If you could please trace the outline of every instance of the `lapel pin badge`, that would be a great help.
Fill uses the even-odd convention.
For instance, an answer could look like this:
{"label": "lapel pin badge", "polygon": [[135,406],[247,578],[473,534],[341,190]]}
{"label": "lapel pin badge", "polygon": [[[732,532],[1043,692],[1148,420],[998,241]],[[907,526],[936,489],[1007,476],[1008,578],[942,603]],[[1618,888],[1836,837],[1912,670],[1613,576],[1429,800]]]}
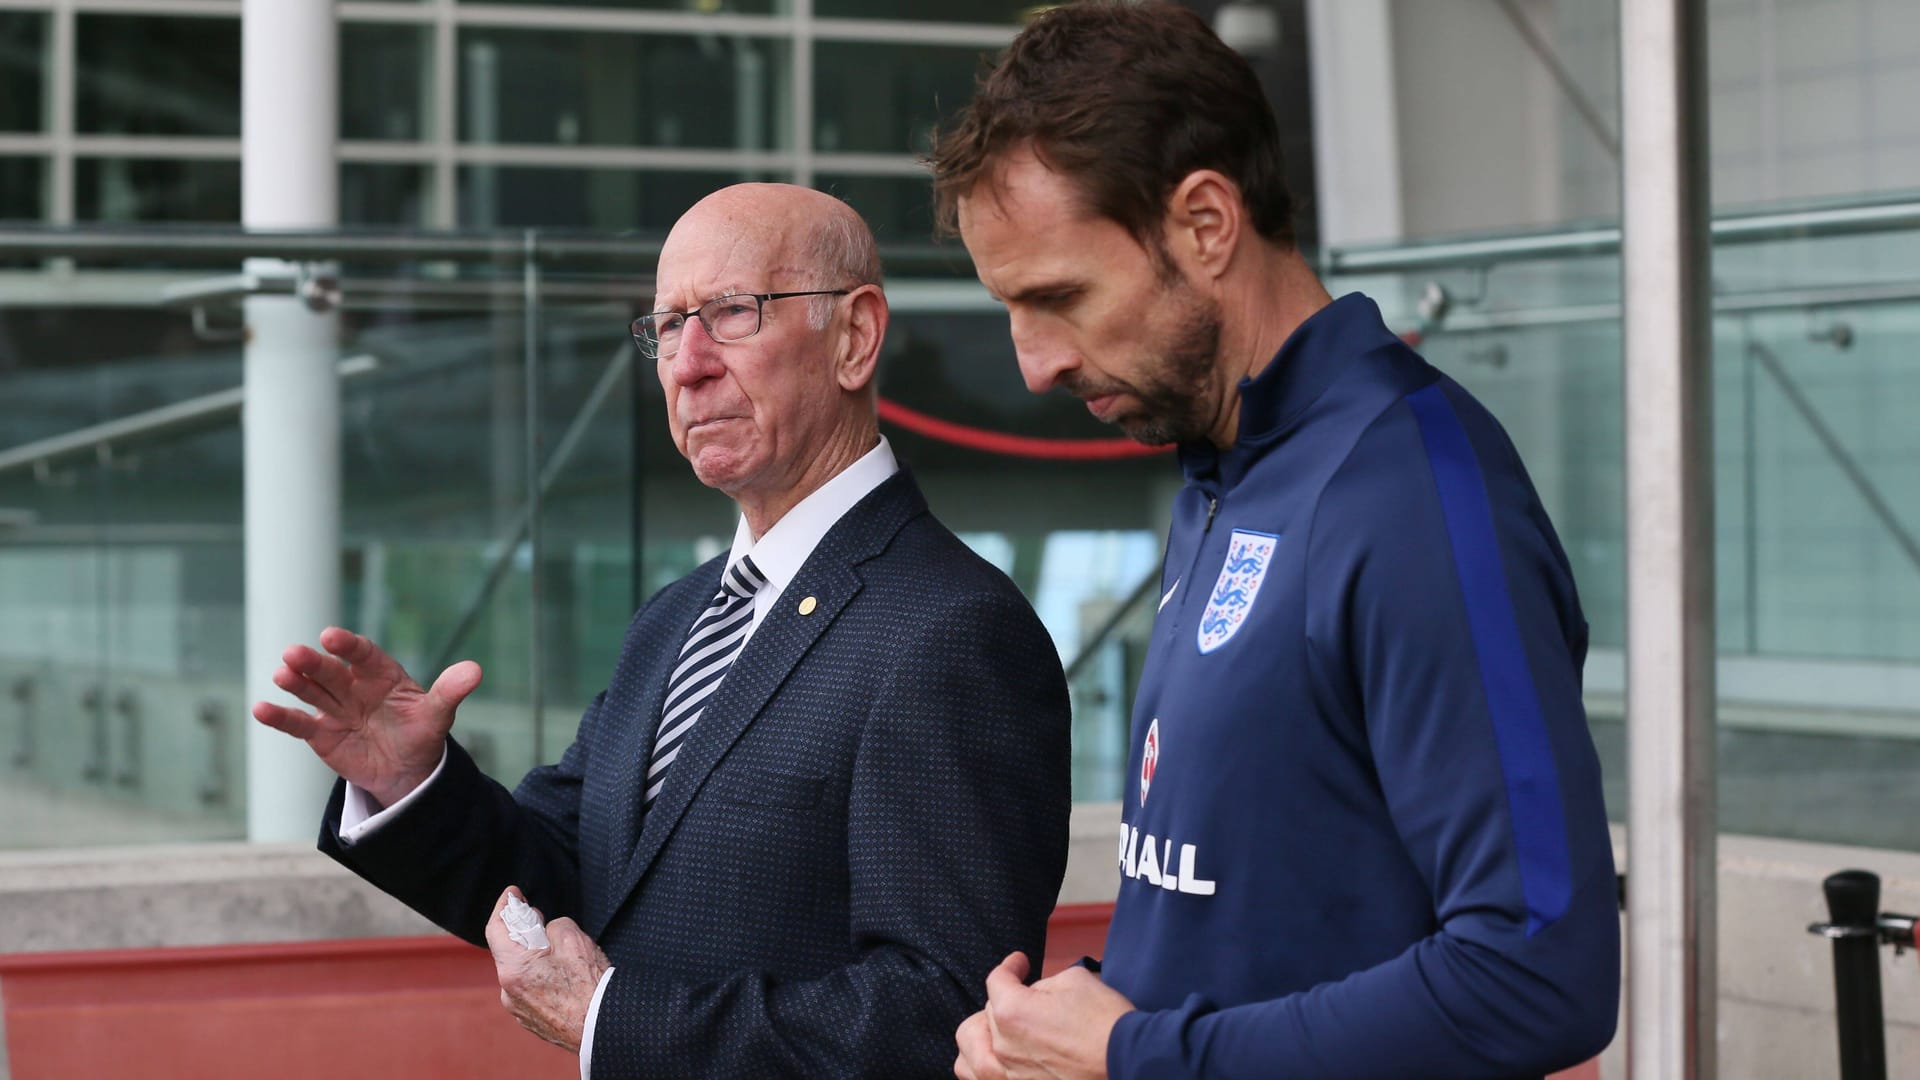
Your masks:
{"label": "lapel pin badge", "polygon": [[809,595],[800,601],[797,607],[798,613],[803,616],[809,615],[816,609],[817,601],[814,596]]}

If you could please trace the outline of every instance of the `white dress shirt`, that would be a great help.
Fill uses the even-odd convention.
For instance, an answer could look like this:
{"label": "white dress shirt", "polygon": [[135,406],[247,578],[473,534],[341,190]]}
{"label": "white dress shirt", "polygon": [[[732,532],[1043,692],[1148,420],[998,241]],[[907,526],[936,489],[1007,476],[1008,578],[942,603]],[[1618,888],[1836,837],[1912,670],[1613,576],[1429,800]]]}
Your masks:
{"label": "white dress shirt", "polygon": [[[748,638],[756,631],[825,535],[853,507],[898,470],[898,463],[885,436],[881,436],[876,446],[803,499],[756,540],[743,514],[738,522],[727,565],[731,565],[750,553],[765,582],[754,594]],[[346,786],[338,835],[347,847],[393,819],[439,776],[447,758],[444,749],[441,763],[427,780],[389,807],[374,811],[372,798],[352,783]],[[582,1080],[589,1080],[592,1045],[599,1006],[614,969],[610,968],[599,979],[585,1022],[579,1055]]]}

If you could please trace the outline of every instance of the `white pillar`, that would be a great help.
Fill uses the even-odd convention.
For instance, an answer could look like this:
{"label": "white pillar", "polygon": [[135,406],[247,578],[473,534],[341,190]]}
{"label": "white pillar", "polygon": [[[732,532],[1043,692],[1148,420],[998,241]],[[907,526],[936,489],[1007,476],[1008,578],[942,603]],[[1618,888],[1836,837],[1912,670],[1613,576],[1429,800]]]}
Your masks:
{"label": "white pillar", "polygon": [[1313,118],[1317,137],[1314,157],[1321,246],[1325,248],[1398,241],[1404,236],[1395,56],[1389,0],[1307,0]]}
{"label": "white pillar", "polygon": [[[334,315],[315,313],[293,296],[256,296],[245,300],[247,328],[244,411],[246,668],[248,698],[292,701],[269,681],[284,647],[296,641],[314,642],[322,628],[339,620],[340,568],[339,388],[335,367],[339,329]],[[245,0],[243,8],[242,165],[243,222],[249,230],[313,230],[337,225],[337,33],[332,0]],[[300,741],[251,723],[247,735],[248,838],[253,841],[307,840],[313,837],[332,776]],[[284,275],[294,269],[277,259],[252,259],[249,271]]]}
{"label": "white pillar", "polygon": [[1711,405],[1711,264],[1704,0],[1624,0],[1621,27],[1625,406],[1627,506],[1628,903],[1628,1060],[1635,1080],[1709,1080],[1716,1075],[1716,903],[1714,546]]}

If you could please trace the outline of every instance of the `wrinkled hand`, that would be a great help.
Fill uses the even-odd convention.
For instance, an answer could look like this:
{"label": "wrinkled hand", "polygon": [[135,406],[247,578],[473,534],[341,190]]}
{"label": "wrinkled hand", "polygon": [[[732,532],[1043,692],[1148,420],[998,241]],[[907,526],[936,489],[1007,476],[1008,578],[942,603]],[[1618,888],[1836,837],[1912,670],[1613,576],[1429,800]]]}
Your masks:
{"label": "wrinkled hand", "polygon": [[1013,953],[987,977],[988,1006],[965,1021],[955,1034],[959,1052],[953,1069],[958,1080],[1105,1080],[1107,1042],[1118,1018],[1134,1009],[1131,1003],[1084,968],[1074,967],[1029,986],[1023,984],[1031,966],[1023,953]]}
{"label": "wrinkled hand", "polygon": [[517,887],[509,887],[499,898],[486,927],[486,937],[495,961],[503,1005],[523,1027],[546,1041],[578,1053],[588,1012],[601,975],[611,966],[606,956],[571,918],[558,918],[545,925],[551,948],[531,951],[513,941],[501,916],[509,896],[522,896]]}
{"label": "wrinkled hand", "polygon": [[367,792],[383,806],[394,803],[430,776],[439,763],[456,708],[481,681],[481,668],[469,660],[449,667],[427,690],[368,638],[334,626],[319,635],[327,655],[301,644],[287,647],[273,676],[274,684],[314,708],[315,714],[265,701],[255,703],[251,714],[261,723],[305,741],[332,771]]}

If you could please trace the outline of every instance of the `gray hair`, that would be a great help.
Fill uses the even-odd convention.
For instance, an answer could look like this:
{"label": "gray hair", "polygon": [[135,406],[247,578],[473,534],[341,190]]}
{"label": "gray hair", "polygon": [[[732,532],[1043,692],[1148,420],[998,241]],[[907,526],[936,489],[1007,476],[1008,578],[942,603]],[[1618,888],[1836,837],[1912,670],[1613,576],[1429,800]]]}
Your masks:
{"label": "gray hair", "polygon": [[[817,276],[813,287],[824,289],[850,288],[866,284],[881,284],[882,268],[874,237],[864,222],[851,208],[842,204],[815,224],[802,250],[805,262]],[[809,300],[809,325],[815,330],[824,329],[831,319],[837,297],[822,295]]]}

